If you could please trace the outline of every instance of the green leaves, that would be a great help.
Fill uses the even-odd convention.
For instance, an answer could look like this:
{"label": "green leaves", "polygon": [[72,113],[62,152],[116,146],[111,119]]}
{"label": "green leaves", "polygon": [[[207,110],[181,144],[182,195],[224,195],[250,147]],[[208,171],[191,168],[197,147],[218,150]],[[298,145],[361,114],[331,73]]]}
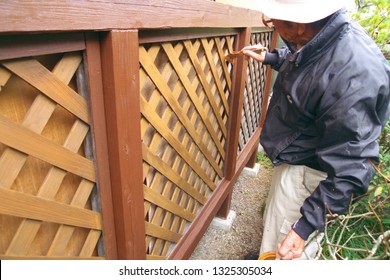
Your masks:
{"label": "green leaves", "polygon": [[389,58],[390,52],[390,45],[389,47],[390,39],[390,0],[355,0],[357,8],[357,13],[352,14],[352,18],[358,22],[363,26],[380,48],[387,58]]}

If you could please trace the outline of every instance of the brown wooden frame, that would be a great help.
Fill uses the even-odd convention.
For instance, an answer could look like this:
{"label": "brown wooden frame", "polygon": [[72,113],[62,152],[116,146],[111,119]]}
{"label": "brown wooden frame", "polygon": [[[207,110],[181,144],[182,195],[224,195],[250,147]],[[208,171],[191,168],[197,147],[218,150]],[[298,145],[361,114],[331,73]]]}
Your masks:
{"label": "brown wooden frame", "polygon": [[[263,27],[260,12],[204,0],[185,1],[185,10],[181,9],[184,2],[180,0],[161,1],[157,0],[148,1],[138,0],[128,2],[111,0],[91,4],[89,0],[55,2],[48,0],[5,0],[0,3],[0,8],[3,12],[0,18],[0,60],[29,56],[85,49],[91,98],[90,103],[97,164],[97,170],[102,209],[105,251],[105,257],[109,259],[145,259],[145,233],[143,211],[142,146],[139,140],[140,130],[139,70],[138,51],[139,44],[147,42],[159,42],[210,35],[239,34],[235,47],[239,49],[249,44],[249,38],[253,27]],[[224,171],[224,177],[193,223],[171,253],[168,259],[184,259],[188,258],[215,215],[226,216],[230,208],[232,188],[241,171],[255,155],[265,114],[262,115],[261,124],[237,158],[237,150],[247,62],[243,57],[238,59],[234,69],[231,105],[231,116],[228,127],[229,134],[226,149],[227,164]],[[269,95],[271,85],[271,71],[267,71],[266,91]],[[261,109],[265,112],[268,104],[268,94]],[[276,36],[273,36],[272,47],[276,46]],[[131,126],[127,125],[130,120]]]}

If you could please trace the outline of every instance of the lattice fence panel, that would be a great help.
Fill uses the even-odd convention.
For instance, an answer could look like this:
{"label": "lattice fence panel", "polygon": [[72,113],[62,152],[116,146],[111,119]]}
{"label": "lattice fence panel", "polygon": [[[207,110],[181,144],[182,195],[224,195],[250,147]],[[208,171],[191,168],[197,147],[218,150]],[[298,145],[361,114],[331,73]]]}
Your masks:
{"label": "lattice fence panel", "polygon": [[141,133],[143,145],[143,158],[144,190],[145,196],[144,209],[146,229],[146,253],[148,259],[164,259],[180,239],[188,225],[193,221],[201,207],[205,204],[223,175],[225,152],[224,148],[227,135],[227,122],[229,115],[228,99],[231,91],[231,66],[226,64],[224,57],[234,41],[234,35],[225,37],[205,38],[173,42],[146,44],[140,46],[140,51],[141,125]]}
{"label": "lattice fence panel", "polygon": [[90,119],[83,65],[82,53],[77,52],[11,60],[0,62],[0,235],[0,258],[98,258],[98,246],[102,228],[100,213],[92,209],[96,177],[89,136]]}
{"label": "lattice fence panel", "polygon": [[[247,70],[247,77],[244,94],[245,98],[242,113],[241,125],[239,141],[239,147],[238,152],[240,152],[249,140],[260,124],[261,114],[262,114],[261,110],[264,97],[264,93],[266,74],[266,66],[252,59],[249,58]],[[266,47],[270,48],[272,32],[266,31],[251,34],[251,45],[255,45],[259,43]]]}

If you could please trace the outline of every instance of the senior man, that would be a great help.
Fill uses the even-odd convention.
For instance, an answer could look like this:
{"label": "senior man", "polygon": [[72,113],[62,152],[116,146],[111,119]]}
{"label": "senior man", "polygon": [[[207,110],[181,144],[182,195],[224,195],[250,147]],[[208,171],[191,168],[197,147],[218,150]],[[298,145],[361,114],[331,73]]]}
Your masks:
{"label": "senior man", "polygon": [[375,173],[372,163],[377,164],[379,160],[379,150],[377,140],[390,115],[389,97],[390,77],[390,68],[381,52],[362,27],[348,18],[344,0],[256,0],[260,8],[269,20],[262,19],[266,25],[272,22],[286,46],[271,52],[255,53],[255,46],[244,47],[244,54],[272,67],[278,72],[261,137],[261,143],[275,167],[270,191],[264,215],[264,229],[260,253],[276,251],[279,259],[314,258],[319,248],[319,243],[315,236],[324,231],[326,214],[345,213],[351,203],[351,199],[367,192],[369,184]]}

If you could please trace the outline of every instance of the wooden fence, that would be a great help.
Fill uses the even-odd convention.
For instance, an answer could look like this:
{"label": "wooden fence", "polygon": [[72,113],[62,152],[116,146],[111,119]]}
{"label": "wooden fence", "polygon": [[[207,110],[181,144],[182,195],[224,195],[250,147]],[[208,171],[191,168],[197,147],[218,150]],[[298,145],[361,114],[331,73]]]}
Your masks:
{"label": "wooden fence", "polygon": [[243,167],[253,162],[267,106],[272,74],[259,63],[241,58],[229,63],[223,58],[228,52],[252,44],[260,43],[272,49],[277,37],[260,24],[261,13],[203,0],[189,1],[131,1],[91,2],[87,0],[77,1],[7,1],[0,3],[4,15],[0,20],[0,258],[113,259],[184,259],[188,258],[215,215],[225,216],[229,210],[233,185]]}

